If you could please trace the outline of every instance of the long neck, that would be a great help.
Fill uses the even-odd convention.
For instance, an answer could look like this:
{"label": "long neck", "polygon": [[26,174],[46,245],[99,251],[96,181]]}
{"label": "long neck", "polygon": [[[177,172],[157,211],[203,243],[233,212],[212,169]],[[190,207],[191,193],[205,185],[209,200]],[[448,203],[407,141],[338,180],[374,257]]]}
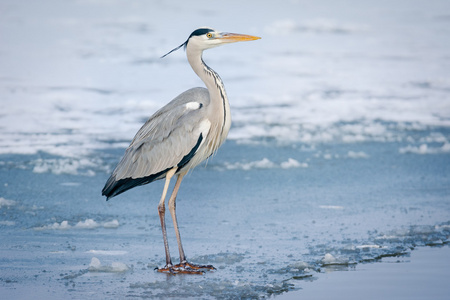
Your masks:
{"label": "long neck", "polygon": [[187,54],[188,60],[193,70],[205,84],[210,94],[210,108],[219,116],[219,112],[221,112],[220,116],[221,120],[218,125],[219,133],[222,139],[221,144],[226,137],[231,123],[230,109],[228,100],[223,83],[219,75],[215,71],[205,64],[202,58],[202,51],[198,50],[190,50],[188,45]]}

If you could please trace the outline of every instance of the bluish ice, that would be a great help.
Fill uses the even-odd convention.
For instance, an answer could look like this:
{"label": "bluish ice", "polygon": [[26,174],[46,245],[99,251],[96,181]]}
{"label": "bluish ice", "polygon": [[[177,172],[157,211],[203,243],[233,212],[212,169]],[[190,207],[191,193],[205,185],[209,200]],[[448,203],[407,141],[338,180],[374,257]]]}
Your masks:
{"label": "bluish ice", "polygon": [[[441,246],[449,243],[450,223],[450,13],[449,1],[256,1],[216,3],[209,1],[103,1],[99,0],[23,2],[4,0],[0,4],[0,291],[6,298],[84,299],[89,298],[261,298],[301,289],[320,272],[345,269],[353,265],[407,253],[419,246]],[[203,25],[221,30],[262,36],[262,40],[207,50],[203,60],[221,75],[230,99],[233,123],[229,137],[219,152],[184,178],[177,203],[181,234],[189,261],[214,265],[218,270],[199,276],[169,276],[153,271],[164,264],[164,250],[156,206],[160,198],[163,181],[134,189],[107,202],[100,190],[137,130],[153,112],[188,88],[203,85],[189,67],[182,49],[161,60],[161,56],[186,40],[190,33]],[[167,217],[170,249],[175,262],[178,258],[172,223]]]}

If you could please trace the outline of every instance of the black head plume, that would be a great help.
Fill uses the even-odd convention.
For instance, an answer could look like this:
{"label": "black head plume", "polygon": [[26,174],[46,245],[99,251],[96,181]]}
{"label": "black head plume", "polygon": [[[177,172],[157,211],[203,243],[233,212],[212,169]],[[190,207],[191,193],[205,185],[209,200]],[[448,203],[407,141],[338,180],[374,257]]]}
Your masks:
{"label": "black head plume", "polygon": [[185,49],[191,37],[203,35],[209,32],[213,32],[215,30],[208,28],[199,28],[192,32],[188,39],[184,43],[177,47],[173,49],[161,57],[162,58],[166,57],[166,56],[175,51],[179,49],[184,46]]}
{"label": "black head plume", "polygon": [[170,51],[164,55],[160,57],[162,58],[166,57],[166,56],[175,51],[184,46],[185,47],[187,46],[188,40],[186,42],[175,48]]}

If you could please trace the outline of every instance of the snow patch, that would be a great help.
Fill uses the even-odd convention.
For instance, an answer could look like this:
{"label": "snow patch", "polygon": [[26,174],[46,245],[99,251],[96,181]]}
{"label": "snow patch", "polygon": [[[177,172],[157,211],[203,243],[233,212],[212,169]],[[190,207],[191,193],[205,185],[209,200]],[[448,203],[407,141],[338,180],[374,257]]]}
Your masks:
{"label": "snow patch", "polygon": [[329,205],[319,205],[319,208],[324,209],[339,210],[343,210],[344,208],[343,206]]}
{"label": "snow patch", "polygon": [[117,228],[119,227],[119,223],[117,219],[114,219],[114,220],[107,222],[103,223],[103,227],[106,228]]}
{"label": "snow patch", "polygon": [[36,230],[65,230],[73,228],[78,229],[94,229],[99,227],[108,228],[118,228],[119,224],[118,220],[114,219],[114,220],[102,223],[99,224],[99,223],[92,219],[85,219],[87,220],[77,222],[74,226],[70,225],[68,221],[63,221],[60,223],[56,222],[52,224],[33,228]]}
{"label": "snow patch", "polygon": [[359,151],[361,152],[348,151],[347,156],[347,157],[352,158],[367,158],[370,156],[365,153],[366,152]]}
{"label": "snow patch", "polygon": [[114,262],[113,261],[111,265],[102,265],[99,259],[95,257],[94,256],[91,260],[88,270],[91,272],[95,272],[116,273],[121,273],[125,272],[129,270],[129,267],[125,264],[121,262]]}
{"label": "snow patch", "polygon": [[435,154],[450,153],[450,143],[445,142],[441,147],[430,147],[426,144],[421,144],[421,145],[417,147],[409,145],[406,147],[400,148],[399,151],[402,154],[408,153],[419,154]]}
{"label": "snow patch", "polygon": [[375,245],[369,244],[365,245],[360,245],[356,246],[356,248],[361,249],[370,249],[368,248],[378,249],[383,248],[382,246],[374,244]]}
{"label": "snow patch", "polygon": [[79,186],[82,184],[78,182],[63,182],[59,184],[62,186]]}
{"label": "snow patch", "polygon": [[85,252],[88,253],[99,255],[113,255],[111,256],[120,255],[124,255],[128,253],[127,251],[113,250],[90,250]]}
{"label": "snow patch", "polygon": [[9,200],[2,197],[0,197],[0,208],[4,206],[8,207],[16,205],[16,201],[12,200]]}
{"label": "snow patch", "polygon": [[16,223],[13,221],[0,221],[0,225],[9,226],[14,226]]}
{"label": "snow patch", "polygon": [[233,170],[238,169],[242,170],[261,169],[266,169],[281,168],[285,169],[294,168],[307,168],[309,164],[305,163],[301,163],[294,159],[290,158],[286,161],[279,164],[274,163],[267,158],[263,158],[262,160],[245,163],[239,163],[241,162],[233,163],[225,163],[225,168],[229,170]]}
{"label": "snow patch", "polygon": [[68,221],[63,221],[60,223],[56,222],[50,225],[43,226],[41,227],[36,227],[33,229],[38,230],[65,230],[71,228],[72,226],[68,224]]}
{"label": "snow patch", "polygon": [[87,159],[83,158],[79,159],[71,158],[62,158],[58,159],[38,159],[32,163],[34,164],[33,172],[38,173],[52,173],[58,175],[64,174],[94,176],[95,172],[91,169],[96,167],[99,165]]}
{"label": "snow patch", "polygon": [[97,222],[92,219],[87,219],[84,221],[79,221],[75,226],[75,228],[86,229],[92,229],[96,228],[100,226]]}
{"label": "snow patch", "polygon": [[255,169],[266,169],[275,168],[276,164],[272,162],[268,159],[267,158],[263,158],[262,160],[245,163],[239,163],[239,162],[232,164],[226,163],[226,168],[230,170],[239,169],[246,170]]}
{"label": "snow patch", "polygon": [[280,167],[284,169],[293,168],[307,168],[308,166],[308,164],[306,163],[301,163],[294,159],[290,158],[289,157],[288,161],[280,163]]}
{"label": "snow patch", "polygon": [[298,262],[294,262],[288,265],[288,268],[292,271],[296,271],[296,272],[300,271],[304,271],[308,270],[311,266],[307,262],[301,261],[296,261]]}
{"label": "snow patch", "polygon": [[323,266],[336,265],[347,265],[349,264],[349,260],[345,258],[338,258],[329,253],[327,253],[322,259],[321,261]]}

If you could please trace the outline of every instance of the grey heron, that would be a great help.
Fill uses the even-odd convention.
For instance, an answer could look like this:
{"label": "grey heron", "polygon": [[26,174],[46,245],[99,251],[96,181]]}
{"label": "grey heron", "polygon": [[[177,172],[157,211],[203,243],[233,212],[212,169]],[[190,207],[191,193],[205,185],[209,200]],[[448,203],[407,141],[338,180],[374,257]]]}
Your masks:
{"label": "grey heron", "polygon": [[[188,39],[178,47],[172,50],[163,57],[182,47],[185,48],[188,61],[194,71],[206,85],[207,89],[199,87],[190,89],[184,92],[153,114],[139,130],[104,186],[102,193],[108,200],[132,188],[165,178],[165,182],[162,195],[158,207],[165,249],[166,263],[165,267],[156,269],[160,272],[176,274],[177,273],[201,274],[203,269],[214,269],[212,265],[203,266],[191,264],[187,260],[182,245],[176,214],[176,197],[182,180],[188,171],[193,168],[212,155],[222,144],[225,140],[231,125],[230,108],[223,82],[217,73],[204,63],[202,56],[203,51],[214,47],[233,42],[257,40],[259,37],[248,35],[220,32],[210,28],[199,28],[191,33]],[[180,258],[180,263],[173,266],[170,255],[165,222],[165,199],[171,178],[177,174],[177,179],[172,193],[168,202],[169,209],[174,225]]]}

